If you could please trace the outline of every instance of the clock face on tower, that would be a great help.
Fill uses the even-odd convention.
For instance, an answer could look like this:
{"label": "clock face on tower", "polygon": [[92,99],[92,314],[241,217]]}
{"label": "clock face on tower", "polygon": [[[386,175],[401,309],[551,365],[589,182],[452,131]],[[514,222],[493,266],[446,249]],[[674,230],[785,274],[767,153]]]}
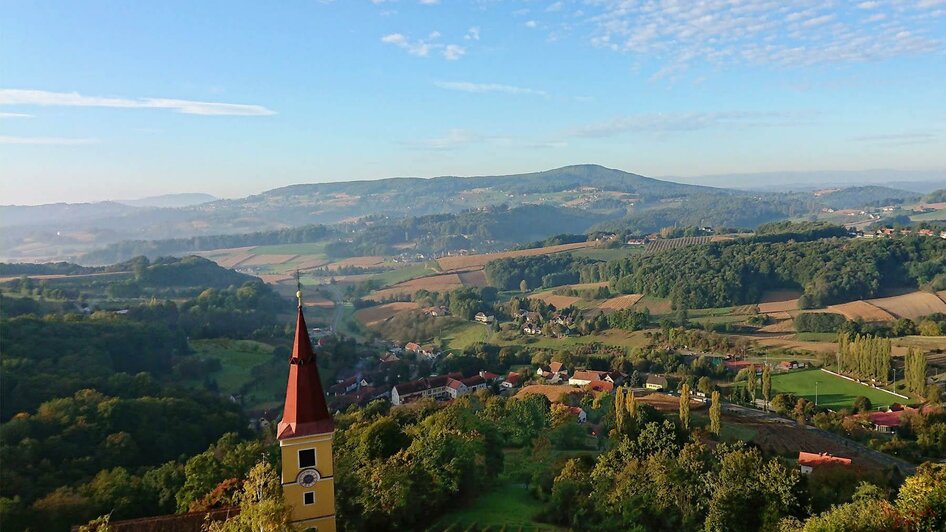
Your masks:
{"label": "clock face on tower", "polygon": [[297,477],[297,483],[306,488],[310,487],[320,480],[320,474],[315,468],[311,468],[301,470]]}

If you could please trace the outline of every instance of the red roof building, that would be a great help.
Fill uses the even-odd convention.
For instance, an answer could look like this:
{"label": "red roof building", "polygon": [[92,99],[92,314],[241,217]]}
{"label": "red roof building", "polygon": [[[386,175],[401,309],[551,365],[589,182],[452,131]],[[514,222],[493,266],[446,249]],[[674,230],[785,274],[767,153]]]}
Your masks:
{"label": "red roof building", "polygon": [[832,466],[850,466],[853,461],[849,458],[839,457],[824,453],[811,453],[799,451],[798,462],[802,474],[809,474],[815,467]]}
{"label": "red roof building", "polygon": [[328,411],[326,401],[310,339],[304,318],[301,304],[297,313],[297,322],[292,354],[289,360],[290,368],[283,416],[277,427],[277,438],[281,439],[298,437],[307,435],[329,433],[334,430],[332,418]]}

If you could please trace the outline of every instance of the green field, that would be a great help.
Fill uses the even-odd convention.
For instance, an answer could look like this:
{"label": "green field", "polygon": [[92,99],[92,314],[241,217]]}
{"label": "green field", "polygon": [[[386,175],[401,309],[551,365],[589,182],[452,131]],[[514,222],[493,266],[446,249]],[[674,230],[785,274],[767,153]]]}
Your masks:
{"label": "green field", "polygon": [[273,347],[267,344],[248,340],[214,339],[210,340],[194,340],[189,343],[198,356],[220,360],[222,368],[210,376],[217,381],[221,394],[228,395],[238,393],[242,387],[253,379],[252,368],[270,362]]}
{"label": "green field", "polygon": [[892,394],[841,378],[819,370],[813,370],[796,371],[772,376],[773,395],[777,393],[791,393],[805,398],[814,401],[817,387],[818,405],[834,409],[850,407],[858,396],[868,397],[875,408],[882,405],[889,405],[895,402],[901,402],[905,400]]}
{"label": "green field", "polygon": [[605,261],[610,261],[619,259],[644,252],[644,246],[624,246],[615,248],[602,248],[594,247],[578,249],[571,252],[574,256],[590,258]]}
{"label": "green field", "polygon": [[423,264],[416,264],[399,268],[372,276],[370,279],[380,281],[384,286],[388,286],[434,273]]}
{"label": "green field", "polygon": [[910,220],[918,222],[925,221],[939,221],[946,220],[946,209],[940,209],[933,211],[929,212],[910,216]]}
{"label": "green field", "polygon": [[477,342],[486,342],[489,332],[488,327],[480,323],[472,322],[460,321],[455,324],[447,327],[441,332],[441,337],[446,343],[448,349],[461,350]]}
{"label": "green field", "polygon": [[487,530],[552,531],[563,530],[553,525],[537,522],[532,518],[542,511],[542,503],[530,495],[524,486],[515,484],[505,484],[477,498],[468,505],[446,514],[427,530],[448,531],[465,531],[469,530],[482,531]]}
{"label": "green field", "polygon": [[284,244],[257,246],[249,250],[249,254],[260,255],[303,255],[322,256],[324,249],[328,242],[324,241],[322,242],[291,244]]}

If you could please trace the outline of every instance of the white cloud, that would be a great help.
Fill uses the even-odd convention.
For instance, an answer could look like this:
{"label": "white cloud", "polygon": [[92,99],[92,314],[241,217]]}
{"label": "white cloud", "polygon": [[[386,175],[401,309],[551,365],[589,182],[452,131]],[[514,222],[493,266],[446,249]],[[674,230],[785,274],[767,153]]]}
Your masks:
{"label": "white cloud", "polygon": [[[739,64],[759,64],[788,67],[830,63],[875,61],[904,56],[946,53],[946,38],[928,9],[946,0],[927,0],[894,2],[866,1],[857,3],[827,2],[820,0],[704,0],[692,3],[647,1],[599,0],[588,4],[585,22],[591,26],[591,44],[605,49],[652,58],[661,64],[657,67],[663,74],[678,75],[692,64],[728,65]],[[909,30],[909,39],[897,38],[896,34]],[[869,9],[872,16],[868,18],[854,15]]]}
{"label": "white cloud", "polygon": [[579,127],[566,132],[566,136],[590,138],[600,138],[635,132],[640,133],[659,133],[689,131],[717,128],[779,127],[799,125],[807,122],[808,115],[796,113],[762,112],[694,112],[690,113],[649,113],[619,116],[607,121]]}
{"label": "white cloud", "polygon": [[426,5],[435,5],[440,3],[440,0],[419,0],[419,4]]}
{"label": "white cloud", "polygon": [[35,115],[23,113],[5,112],[0,112],[0,118],[33,118]]}
{"label": "white cloud", "polygon": [[440,88],[451,90],[473,93],[500,93],[520,95],[548,96],[545,91],[509,85],[493,83],[480,83],[461,81],[438,81],[433,84]]}
{"label": "white cloud", "polygon": [[444,58],[448,60],[456,60],[461,58],[466,52],[465,48],[456,44],[446,44],[434,42],[442,36],[438,31],[433,31],[428,35],[426,39],[418,39],[414,40],[400,33],[394,33],[383,36],[380,40],[386,44],[390,44],[405,50],[412,55],[420,57],[428,57],[432,51],[439,51]]}
{"label": "white cloud", "polygon": [[548,12],[555,12],[560,11],[564,7],[564,3],[561,1],[556,1],[548,6],[545,11]]}
{"label": "white cloud", "polygon": [[464,48],[458,45],[452,44],[448,44],[443,50],[443,57],[448,60],[457,60],[461,58],[467,52]]}
{"label": "white cloud", "polygon": [[213,116],[262,116],[275,114],[275,112],[265,107],[257,105],[224,103],[162,98],[140,98],[134,99],[110,97],[83,96],[76,92],[67,93],[38,90],[0,89],[0,105],[22,105],[117,108],[142,109],[166,109],[186,114]]}
{"label": "white cloud", "polygon": [[0,144],[15,145],[84,145],[97,143],[97,139],[87,138],[73,138],[51,137],[26,137],[0,136]]}
{"label": "white cloud", "polygon": [[525,26],[529,28],[536,28],[537,26],[537,22],[534,20],[530,20],[526,22],[525,21]]}
{"label": "white cloud", "polygon": [[464,37],[465,40],[471,40],[476,41],[480,40],[480,28],[475,26],[469,28],[469,29]]}

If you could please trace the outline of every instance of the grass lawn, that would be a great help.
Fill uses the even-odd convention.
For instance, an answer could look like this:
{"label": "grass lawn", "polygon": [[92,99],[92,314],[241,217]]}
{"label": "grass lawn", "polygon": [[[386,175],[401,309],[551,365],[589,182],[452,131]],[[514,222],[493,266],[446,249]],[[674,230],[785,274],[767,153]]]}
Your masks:
{"label": "grass lawn", "polygon": [[194,340],[190,342],[190,346],[199,356],[207,358],[215,358],[220,360],[222,368],[210,376],[217,381],[221,394],[227,395],[239,392],[241,387],[253,379],[251,372],[254,367],[270,362],[273,347],[267,344],[248,340],[214,339],[207,340]]}
{"label": "grass lawn", "polygon": [[645,247],[641,246],[623,246],[616,248],[583,248],[571,251],[572,255],[579,257],[586,257],[599,260],[606,261],[616,260],[636,254],[643,253]]}
{"label": "grass lawn", "polygon": [[856,397],[864,396],[869,399],[875,408],[882,405],[887,405],[904,400],[895,395],[835,376],[822,371],[814,370],[795,371],[772,376],[773,395],[783,392],[792,393],[810,400],[815,400],[817,382],[818,405],[834,409],[838,409],[851,406]]}
{"label": "grass lawn", "polygon": [[477,342],[486,342],[489,331],[487,326],[480,323],[464,321],[459,321],[456,323],[447,327],[442,331],[440,336],[447,344],[447,349],[461,350]]}
{"label": "grass lawn", "polygon": [[542,510],[541,502],[532,497],[524,486],[515,484],[505,484],[477,498],[468,505],[448,513],[431,526],[428,530],[449,531],[464,531],[468,530],[483,531],[488,530],[555,531],[564,530],[553,525],[533,521],[533,517]]}
{"label": "grass lawn", "polygon": [[939,209],[931,212],[914,215],[910,216],[910,221],[937,221],[946,220],[946,209]]}
{"label": "grass lawn", "polygon": [[257,246],[249,250],[249,254],[260,255],[305,255],[322,256],[324,249],[328,242],[324,241],[322,242],[291,244],[284,244]]}
{"label": "grass lawn", "polygon": [[382,282],[385,287],[426,275],[434,273],[423,264],[418,264],[400,268],[375,275],[370,278],[373,280],[377,280]]}

